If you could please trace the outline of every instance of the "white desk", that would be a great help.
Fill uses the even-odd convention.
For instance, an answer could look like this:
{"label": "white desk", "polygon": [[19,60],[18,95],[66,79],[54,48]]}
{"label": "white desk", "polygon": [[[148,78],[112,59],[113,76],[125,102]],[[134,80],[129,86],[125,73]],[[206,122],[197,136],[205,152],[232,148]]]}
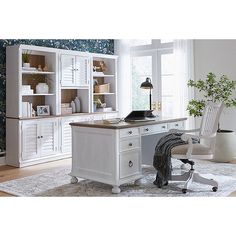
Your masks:
{"label": "white desk", "polygon": [[169,118],[158,118],[154,121],[126,123],[128,122],[121,122],[118,124],[105,124],[104,121],[96,121],[71,123],[72,131],[72,170],[70,175],[72,176],[71,183],[77,183],[78,181],[77,177],[88,179],[112,185],[112,193],[120,193],[119,185],[140,179],[142,176],[142,141],[141,137],[156,134],[164,133],[173,128],[184,128],[184,122],[187,118],[177,118],[173,119]]}

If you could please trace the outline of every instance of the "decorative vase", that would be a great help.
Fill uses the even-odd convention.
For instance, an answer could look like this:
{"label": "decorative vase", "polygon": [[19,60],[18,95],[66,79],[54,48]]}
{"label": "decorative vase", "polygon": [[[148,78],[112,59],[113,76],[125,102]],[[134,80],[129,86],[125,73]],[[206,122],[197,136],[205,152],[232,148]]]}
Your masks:
{"label": "decorative vase", "polygon": [[38,83],[36,87],[36,94],[48,94],[49,90],[49,86],[45,83]]}
{"label": "decorative vase", "polygon": [[76,111],[76,106],[74,101],[71,101],[72,113],[75,113]]}
{"label": "decorative vase", "polygon": [[23,67],[29,68],[30,67],[30,63],[23,63]]}
{"label": "decorative vase", "polygon": [[76,97],[74,101],[75,102],[76,112],[79,113],[81,109],[81,106],[80,101],[78,97]]}

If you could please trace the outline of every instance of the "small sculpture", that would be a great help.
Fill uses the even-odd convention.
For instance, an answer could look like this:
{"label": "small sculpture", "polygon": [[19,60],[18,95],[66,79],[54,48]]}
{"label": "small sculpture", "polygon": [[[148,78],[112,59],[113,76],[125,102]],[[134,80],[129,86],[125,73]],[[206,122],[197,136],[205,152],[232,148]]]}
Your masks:
{"label": "small sculpture", "polygon": [[93,102],[95,103],[97,108],[105,108],[106,107],[106,103],[102,103],[100,99],[98,99],[95,101]]}
{"label": "small sculpture", "polygon": [[38,71],[42,71],[42,68],[40,64],[38,66]]}
{"label": "small sculpture", "polygon": [[43,69],[44,73],[46,71],[48,71],[48,67],[46,66],[45,65]]}
{"label": "small sculpture", "polygon": [[96,66],[97,65],[93,66],[93,71],[96,72],[103,72],[107,70],[107,67],[104,61],[99,61],[98,65],[99,64],[100,65]]}
{"label": "small sculpture", "polygon": [[100,61],[99,64],[102,72],[106,71],[107,69],[107,67],[104,61]]}

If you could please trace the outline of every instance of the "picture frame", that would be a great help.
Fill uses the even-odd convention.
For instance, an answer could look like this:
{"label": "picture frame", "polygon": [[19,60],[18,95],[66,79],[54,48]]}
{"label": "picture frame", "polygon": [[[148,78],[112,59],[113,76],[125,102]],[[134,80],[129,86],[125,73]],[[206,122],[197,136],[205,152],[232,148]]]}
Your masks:
{"label": "picture frame", "polygon": [[40,106],[37,106],[37,115],[40,116],[49,116],[50,114],[50,109],[49,105],[44,105]]}

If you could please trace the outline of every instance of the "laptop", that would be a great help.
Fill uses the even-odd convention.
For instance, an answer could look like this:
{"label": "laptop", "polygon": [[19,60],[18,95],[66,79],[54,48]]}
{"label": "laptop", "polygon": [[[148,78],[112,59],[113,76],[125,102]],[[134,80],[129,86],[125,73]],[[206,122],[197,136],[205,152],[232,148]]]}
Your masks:
{"label": "laptop", "polygon": [[145,121],[152,121],[156,119],[151,118],[146,117],[153,111],[151,110],[135,110],[133,111],[127,115],[124,119],[125,122],[130,122]]}

